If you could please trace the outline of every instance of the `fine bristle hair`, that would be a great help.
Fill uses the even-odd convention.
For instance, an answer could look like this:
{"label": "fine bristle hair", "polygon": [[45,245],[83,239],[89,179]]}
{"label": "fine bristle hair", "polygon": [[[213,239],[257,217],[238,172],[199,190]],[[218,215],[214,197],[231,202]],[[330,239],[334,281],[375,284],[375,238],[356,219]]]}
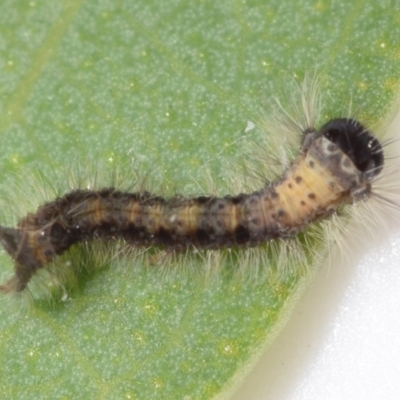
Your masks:
{"label": "fine bristle hair", "polygon": [[[382,165],[372,166],[364,177],[367,181],[361,189],[350,191],[333,205],[327,202],[326,209],[317,209],[294,227],[282,220],[264,241],[254,238],[242,239],[236,231],[229,237],[229,232],[215,246],[208,230],[198,225],[195,229],[204,231],[198,241],[188,236],[180,241],[171,238],[177,233],[166,228],[154,247],[152,234],[147,239],[134,238],[131,243],[124,229],[109,225],[109,219],[125,221],[135,207],[144,207],[150,203],[161,209],[164,204],[168,207],[204,209],[206,204],[215,202],[214,196],[222,196],[215,208],[233,207],[246,201],[250,204],[255,199],[241,193],[253,193],[258,199],[262,187],[265,198],[276,198],[275,188],[288,177],[290,169],[308,150],[313,139],[326,140],[319,131],[323,123],[321,113],[323,108],[321,94],[322,79],[315,74],[299,83],[293,80],[284,103],[275,94],[268,114],[256,122],[262,132],[262,138],[249,149],[243,149],[241,161],[229,164],[225,177],[219,180],[227,185],[221,189],[209,173],[205,171],[201,194],[193,198],[193,205],[186,205],[192,199],[180,194],[174,183],[165,184],[161,178],[151,174],[155,171],[141,172],[131,166],[125,170],[114,169],[108,172],[96,162],[91,165],[66,168],[66,178],[40,175],[33,178],[25,174],[15,179],[14,187],[3,190],[1,226],[8,227],[18,226],[15,236],[25,234],[25,224],[31,223],[28,212],[38,219],[43,217],[46,205],[59,213],[46,226],[60,225],[73,214],[74,228],[79,225],[80,209],[94,213],[96,217],[81,217],[82,225],[98,223],[99,227],[71,242],[67,249],[58,250],[39,265],[38,270],[24,282],[18,281],[17,275],[1,286],[3,292],[22,292],[26,298],[46,297],[66,301],[69,291],[79,286],[83,276],[96,267],[108,266],[111,260],[115,265],[120,258],[129,259],[130,265],[142,268],[159,268],[160,279],[166,279],[173,274],[193,274],[206,282],[219,279],[222,275],[241,280],[267,280],[272,284],[289,278],[293,269],[314,270],[330,252],[340,251],[345,254],[348,250],[347,237],[352,235],[353,223],[363,226],[366,233],[375,234],[375,227],[386,223],[385,214],[399,220],[400,212],[399,204],[398,159],[388,157],[389,149],[397,143],[376,135],[383,146],[371,151],[374,156],[383,151],[385,160],[381,174]],[[330,119],[334,126],[342,122],[362,130],[359,135],[370,135],[370,127],[359,123],[348,107],[346,118]],[[133,204],[132,210],[119,211],[118,216],[107,215],[118,206],[107,207],[97,202],[96,197],[104,197],[104,203],[117,202]],[[272,212],[287,215],[287,211],[275,207]],[[201,222],[191,220],[180,224],[194,225]],[[235,216],[223,214],[223,223]],[[179,220],[179,215],[171,214],[169,221]],[[317,196],[311,192],[307,197],[313,202]],[[132,271],[124,269],[120,273],[131,275]],[[242,227],[241,233],[247,238],[247,230]],[[144,233],[135,226],[130,231]],[[146,215],[138,213],[140,218],[152,219]],[[218,218],[210,211],[207,218]],[[335,135],[330,132],[325,136],[330,139]],[[181,244],[191,243],[186,247]]]}

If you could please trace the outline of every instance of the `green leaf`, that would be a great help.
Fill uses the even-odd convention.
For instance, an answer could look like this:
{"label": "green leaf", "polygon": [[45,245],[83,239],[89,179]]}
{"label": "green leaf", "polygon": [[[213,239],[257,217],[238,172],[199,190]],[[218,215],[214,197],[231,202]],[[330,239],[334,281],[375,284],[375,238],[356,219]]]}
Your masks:
{"label": "green leaf", "polygon": [[[0,4],[0,103],[2,198],[12,197],[18,179],[24,183],[14,206],[21,211],[27,203],[30,169],[50,178],[41,182],[49,193],[52,186],[66,189],[59,172],[91,163],[98,169],[99,184],[110,185],[104,175],[120,168],[137,181],[136,166],[143,180],[148,174],[160,183],[160,193],[198,194],[198,182],[204,180],[205,166],[209,166],[218,183],[226,167],[221,158],[236,159],[241,153],[238,144],[248,120],[255,120],[268,96],[288,85],[289,77],[320,72],[326,77],[325,92],[327,98],[324,112],[327,116],[340,113],[350,97],[361,118],[374,124],[391,112],[398,93],[400,71],[399,4],[391,2],[357,1],[202,1],[173,0],[165,1],[9,1]],[[207,399],[231,390],[279,331],[294,302],[315,272],[298,267],[273,284],[268,279],[243,279],[228,269],[237,267],[237,260],[214,276],[206,277],[207,256],[181,258],[179,268],[145,267],[123,255],[81,277],[81,285],[69,293],[69,299],[51,306],[38,302],[30,314],[18,313],[7,298],[2,300],[0,311],[0,390],[3,398],[102,399]],[[85,264],[101,265],[102,257],[95,248],[86,259],[82,247],[74,250]],[[11,261],[2,253],[0,271],[2,281],[11,274]],[[256,141],[265,133],[254,131]],[[266,259],[247,261],[259,264]],[[40,197],[45,189],[37,187]],[[272,269],[274,260],[266,262]]]}

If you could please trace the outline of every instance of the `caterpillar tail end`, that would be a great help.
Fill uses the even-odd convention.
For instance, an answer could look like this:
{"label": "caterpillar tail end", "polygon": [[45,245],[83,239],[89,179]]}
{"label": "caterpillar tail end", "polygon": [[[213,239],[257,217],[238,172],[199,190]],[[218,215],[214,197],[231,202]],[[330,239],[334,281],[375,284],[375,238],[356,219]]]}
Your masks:
{"label": "caterpillar tail end", "polygon": [[[19,250],[21,239],[20,233],[18,229],[0,226],[0,242],[6,251],[12,258],[12,259],[16,260]],[[20,292],[24,290],[26,286],[26,284],[21,278],[17,272],[19,269],[16,265],[16,273],[7,281],[0,285],[0,293],[9,293]]]}

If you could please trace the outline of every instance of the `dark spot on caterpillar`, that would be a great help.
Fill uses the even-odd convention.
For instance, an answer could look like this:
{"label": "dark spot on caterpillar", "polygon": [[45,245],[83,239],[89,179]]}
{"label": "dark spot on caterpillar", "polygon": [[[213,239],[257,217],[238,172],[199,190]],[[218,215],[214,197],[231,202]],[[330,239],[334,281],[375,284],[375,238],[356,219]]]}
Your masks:
{"label": "dark spot on caterpillar", "polygon": [[52,249],[47,249],[43,252],[46,258],[49,259],[53,258],[55,255],[56,257],[56,255]]}
{"label": "dark spot on caterpillar", "polygon": [[211,231],[210,230],[202,229],[197,229],[197,230],[195,233],[196,242],[197,242],[201,245],[207,243],[209,235],[211,235]]}
{"label": "dark spot on caterpillar", "polygon": [[300,176],[296,176],[295,180],[297,184],[298,182],[298,184],[302,181],[302,177]]}
{"label": "dark spot on caterpillar", "polygon": [[235,229],[234,234],[234,238],[235,244],[239,245],[245,243],[247,243],[250,239],[250,234],[249,230],[242,225],[240,225]]}
{"label": "dark spot on caterpillar", "polygon": [[265,198],[266,200],[270,198],[274,199],[275,198],[279,197],[279,194],[277,193],[276,192],[274,189],[272,189],[269,196],[265,196]]}
{"label": "dark spot on caterpillar", "polygon": [[333,152],[337,149],[337,146],[333,144],[329,144],[327,147],[328,151]]}
{"label": "dark spot on caterpillar", "polygon": [[315,200],[316,196],[314,193],[309,193],[308,195],[308,199],[309,198],[313,200]]}
{"label": "dark spot on caterpillar", "polygon": [[212,197],[201,196],[196,198],[196,202],[200,205],[204,205],[211,201],[212,199]]}
{"label": "dark spot on caterpillar", "polygon": [[240,194],[237,196],[225,196],[225,199],[227,199],[231,201],[233,205],[237,205],[243,202],[243,201],[246,197],[246,195],[244,194]]}
{"label": "dark spot on caterpillar", "polygon": [[118,221],[120,225],[124,226],[127,222],[128,219],[126,215],[124,214],[120,214],[118,217]]}
{"label": "dark spot on caterpillar", "polygon": [[252,224],[254,224],[256,226],[260,225],[260,220],[257,218],[253,218],[252,220]]}
{"label": "dark spot on caterpillar", "polygon": [[49,235],[53,244],[56,243],[62,243],[68,235],[69,231],[68,233],[65,228],[58,222],[54,222],[51,226]]}

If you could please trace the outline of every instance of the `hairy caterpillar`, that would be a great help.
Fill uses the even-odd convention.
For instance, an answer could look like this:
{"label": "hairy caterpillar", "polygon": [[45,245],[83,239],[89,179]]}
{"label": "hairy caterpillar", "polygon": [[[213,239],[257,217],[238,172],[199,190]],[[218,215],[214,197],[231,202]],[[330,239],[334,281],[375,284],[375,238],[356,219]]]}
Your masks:
{"label": "hairy caterpillar", "polygon": [[98,238],[107,240],[121,238],[133,246],[157,246],[173,251],[182,251],[189,248],[204,249],[213,249],[256,246],[267,241],[293,237],[315,221],[331,216],[339,206],[367,200],[370,196],[375,195],[374,182],[382,170],[384,163],[382,146],[369,130],[353,118],[333,118],[317,130],[312,123],[301,127],[301,144],[299,154],[280,178],[252,193],[221,197],[205,196],[190,198],[177,197],[168,199],[146,192],[126,193],[110,187],[99,190],[75,190],[41,206],[36,211],[21,219],[15,228],[0,226],[0,241],[15,263],[15,275],[0,287],[3,293],[23,291],[36,271],[41,268],[75,244]]}
{"label": "hairy caterpillar", "polygon": [[[310,238],[314,239],[318,235],[324,234],[323,240],[328,244],[332,243],[332,236],[336,239],[338,235],[335,234],[347,221],[347,215],[355,211],[364,210],[363,218],[365,217],[370,205],[378,201],[382,205],[388,206],[390,197],[387,182],[388,172],[390,172],[390,156],[388,157],[388,150],[392,150],[392,146],[388,146],[388,141],[381,141],[380,145],[374,138],[370,137],[371,141],[372,147],[376,146],[373,156],[378,158],[374,161],[376,164],[376,174],[375,174],[373,165],[371,163],[371,175],[375,175],[375,177],[367,175],[365,178],[365,189],[361,190],[360,196],[357,196],[357,191],[354,192],[355,198],[353,199],[349,191],[346,203],[338,206],[338,212],[335,211],[335,204],[330,210],[328,205],[316,218],[320,221],[314,221],[310,219],[304,226],[305,230],[299,233],[292,231],[285,230],[285,226],[282,226],[282,229],[278,238],[269,240],[266,245],[261,245],[259,246],[254,243],[256,247],[252,249],[247,249],[251,243],[243,243],[242,248],[237,251],[232,252],[232,254],[239,254],[240,258],[233,257],[234,267],[237,266],[247,273],[252,273],[249,267],[254,265],[253,263],[256,257],[252,258],[250,257],[254,254],[259,255],[272,249],[275,252],[271,255],[281,257],[276,263],[270,262],[270,255],[263,257],[259,257],[264,263],[268,272],[276,266],[282,271],[284,272],[280,278],[284,279],[294,273],[294,271],[298,272],[302,269],[298,266],[303,264],[304,258],[301,259],[301,263],[293,263],[293,260],[296,261],[302,256],[300,250],[308,245],[307,241]],[[101,197],[100,192],[104,193],[105,200],[109,195],[112,199],[112,193],[116,193],[118,190],[112,190],[95,190],[85,191],[83,190],[68,192],[64,195],[60,195],[60,199],[70,199],[66,202],[69,204],[70,209],[64,209],[62,215],[67,216],[71,214],[77,219],[74,221],[84,222],[84,217],[89,218],[89,222],[92,224],[95,219],[100,217],[103,219],[107,216],[102,212],[109,210],[105,206],[97,207],[94,206],[93,198]],[[321,124],[316,125],[313,118],[303,120],[297,119],[295,124],[286,118],[287,119],[282,119],[287,122],[289,127],[294,134],[297,141],[296,146],[297,157],[306,157],[306,152],[302,152],[302,148],[307,145],[306,141],[303,139],[302,143],[299,143],[301,138],[307,137],[307,133],[315,132],[317,136],[321,129],[316,130],[314,129],[306,129],[315,126],[321,126]],[[213,251],[204,250],[200,252],[200,262],[204,260],[208,262],[207,257],[211,254],[210,261],[210,267],[216,267],[216,258],[213,259],[214,255],[223,255],[230,252],[223,250],[227,245],[225,238]],[[134,194],[129,194],[126,192],[119,192],[118,196],[129,198],[133,201],[137,201],[137,199],[145,198],[154,199],[158,197],[156,204],[160,204],[164,202],[168,203],[168,200],[163,200],[159,197],[150,195],[143,191],[133,190]],[[128,296],[130,296],[130,303],[133,309],[137,309],[140,314],[141,310],[140,303],[138,308],[135,300],[138,296],[136,289],[138,280],[135,281],[136,273],[133,279],[129,279],[130,290],[125,293]],[[74,248],[71,252],[66,252],[65,256],[59,259],[57,255],[55,258],[55,263],[45,264],[37,270],[38,274],[34,273],[32,277],[36,278],[46,266],[58,268],[58,266],[62,264],[62,260],[68,260],[75,260],[74,255]],[[271,180],[278,185],[288,177],[286,175],[296,163],[293,156],[286,157],[290,160],[288,164],[286,164],[286,174],[280,175],[282,179]],[[17,288],[17,284],[21,282],[14,277],[8,284],[5,284],[5,290],[12,292],[18,291]],[[339,123],[341,119],[346,126],[348,122],[351,126],[360,127],[361,130],[362,125],[349,118],[339,118],[335,120]],[[47,209],[47,205],[43,205],[36,210],[36,206],[32,209],[34,214],[30,214],[34,217],[39,215],[39,210]],[[57,201],[54,201],[52,196],[47,197],[49,202],[51,211],[54,208]],[[99,237],[116,239],[115,233],[109,232]],[[155,276],[161,276],[162,274],[159,268],[152,268],[152,274]],[[171,250],[171,246],[166,246],[167,250],[173,254],[178,253],[179,255],[182,250],[179,249],[175,250]],[[73,301],[64,307],[69,312],[69,307],[73,307],[77,305],[78,302]],[[15,228],[4,228],[5,230],[10,229],[11,237],[18,229],[18,224]],[[379,165],[380,161],[383,161],[382,156],[382,151],[379,150],[379,147],[383,148],[385,159],[384,165]],[[77,202],[75,206],[79,205],[82,207],[78,210],[74,207],[74,203],[70,201],[72,196]],[[176,197],[175,200],[180,202],[189,201],[181,197]],[[80,251],[91,247],[84,244],[83,246],[78,246]],[[285,269],[289,262],[293,264],[293,269]],[[234,299],[226,295],[226,301],[231,303]],[[76,211],[84,211],[84,210],[88,211],[88,215],[80,214]],[[46,281],[46,286],[49,282],[49,288],[56,280]],[[261,172],[260,175],[262,175],[264,179],[271,176]],[[153,281],[151,290],[156,291],[160,289],[157,286],[153,287]],[[253,290],[255,284],[250,281],[250,290]],[[244,190],[241,188],[236,192],[232,191],[227,193],[239,193]],[[301,110],[304,111],[304,116],[308,116],[311,114],[307,114],[308,110]],[[298,184],[296,181],[290,182],[286,180],[286,184],[293,183]],[[151,193],[159,193],[157,190],[151,189]],[[91,201],[82,201],[83,196],[87,196],[86,199]],[[29,216],[21,218],[21,222],[29,218]],[[84,258],[84,261],[89,260],[91,255]],[[390,194],[394,193],[393,186],[390,190]],[[160,257],[159,261],[165,261],[164,257]],[[28,288],[29,290],[33,287],[29,282]],[[343,224],[339,223],[339,229],[337,223],[342,221],[346,221]],[[278,134],[282,135],[282,131],[276,130]],[[176,258],[171,256],[173,262],[175,262]],[[196,203],[197,198],[190,200]],[[190,251],[186,253],[190,255],[194,251]],[[271,163],[271,157],[266,161]],[[191,246],[196,249],[201,246]],[[272,151],[272,154],[279,154],[277,152]],[[364,226],[368,224],[363,223],[369,221],[362,221]],[[268,184],[264,187],[266,188],[272,185]],[[161,285],[165,283],[161,278]],[[321,229],[321,227],[325,228],[323,233]],[[131,318],[132,313],[129,313],[129,318]],[[289,186],[285,189],[289,192]],[[6,224],[9,226],[15,226],[12,224]],[[245,282],[239,282],[240,286]],[[82,325],[82,322],[78,321],[79,325]],[[131,336],[127,340],[132,341]],[[289,147],[286,142],[285,148]],[[76,184],[71,187],[77,188]],[[205,243],[204,248],[206,249],[207,243]],[[108,252],[111,252],[108,245]],[[79,201],[79,196],[81,196],[81,201]],[[347,204],[355,202],[357,204]],[[135,254],[143,252],[141,250]],[[59,265],[57,260],[61,260]],[[194,277],[190,274],[190,279]],[[228,276],[227,281],[231,281]],[[28,290],[23,290],[25,294]],[[123,314],[128,314],[124,310]],[[329,231],[330,236],[326,235]],[[147,245],[144,245],[144,239],[143,244],[147,249]],[[112,255],[116,252],[111,251]],[[85,187],[80,184],[79,187]],[[24,210],[23,215],[27,212]],[[244,182],[247,186],[248,182]],[[361,193],[365,190],[365,194]],[[54,217],[51,221],[55,221]],[[244,264],[244,268],[240,266]],[[133,286],[135,290],[131,290]],[[264,297],[264,289],[262,294]],[[249,193],[252,193],[250,188]],[[360,218],[355,218],[360,221]],[[100,242],[101,247],[101,240],[96,242]],[[309,100],[307,104],[311,103]],[[399,187],[395,185],[394,188]],[[115,210],[114,205],[112,209]],[[179,280],[181,277],[179,273]],[[107,294],[106,290],[103,292]],[[74,328],[74,335],[76,331]],[[240,204],[241,200],[237,203]],[[328,195],[330,192],[328,189]],[[39,204],[43,204],[41,201]],[[380,223],[382,221],[376,221]],[[154,252],[148,252],[151,254]],[[281,287],[277,285],[275,287]],[[376,212],[373,213],[375,216]],[[393,176],[393,174],[388,175]],[[287,259],[290,261],[285,261]],[[33,284],[37,282],[32,282]]]}

